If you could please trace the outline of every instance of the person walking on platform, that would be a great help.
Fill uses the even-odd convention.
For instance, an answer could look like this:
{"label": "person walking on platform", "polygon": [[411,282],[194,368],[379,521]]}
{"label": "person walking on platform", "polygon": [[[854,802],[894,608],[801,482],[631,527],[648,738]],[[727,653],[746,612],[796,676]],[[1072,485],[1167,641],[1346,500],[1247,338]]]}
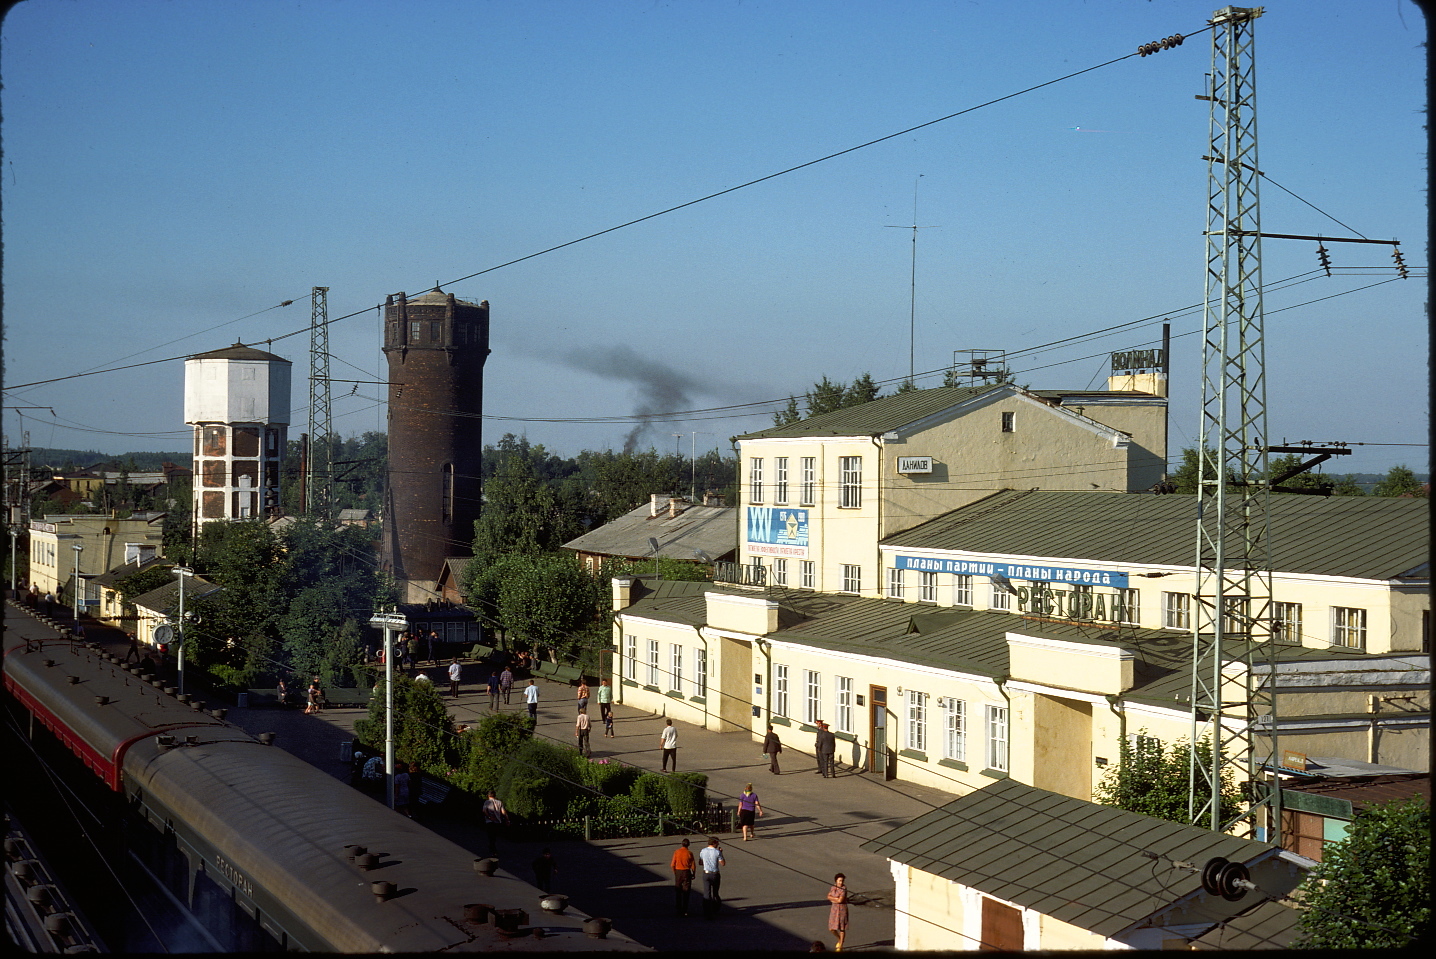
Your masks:
{"label": "person walking on platform", "polygon": [[611,735],[612,689],[608,679],[601,679],[597,696],[600,708],[600,716],[604,723],[608,734]]}
{"label": "person walking on platform", "polygon": [[763,745],[763,752],[770,760],[770,773],[780,775],[779,756],[782,750],[781,742],[773,726],[769,723]]}
{"label": "person walking on platform", "polygon": [[539,700],[539,690],[534,679],[529,679],[529,685],[524,689],[525,701],[527,705],[528,715],[531,720],[537,721],[537,712]]}
{"label": "person walking on platform", "polygon": [[550,848],[545,847],[537,858],[532,862],[532,868],[535,875],[535,884],[543,893],[551,893],[552,876],[557,870],[556,861],[553,856]]}
{"label": "person walking on platform", "polygon": [[844,873],[837,873],[826,897],[831,904],[829,922],[830,932],[835,935],[837,940],[836,951],[842,951],[849,920],[848,909],[848,892]]}
{"label": "person walking on platform", "polygon": [[590,720],[586,710],[580,710],[577,715],[576,722],[576,737],[578,741],[578,752],[586,759],[591,757],[590,740]]}
{"label": "person walking on platform", "polygon": [[497,711],[499,708],[499,703],[501,688],[501,681],[497,670],[491,670],[491,674],[487,681],[487,685],[490,701],[490,709]]}
{"label": "person walking on platform", "polygon": [[462,673],[462,668],[458,658],[454,656],[448,668],[448,675],[450,682],[450,696],[454,698],[458,696],[460,681]]}
{"label": "person walking on platform", "polygon": [[673,725],[672,718],[666,720],[666,724],[660,735],[660,742],[662,754],[662,771],[667,771],[670,760],[672,761],[673,771],[677,772],[677,732]]}
{"label": "person walking on platform", "polygon": [[754,828],[755,816],[760,817],[764,814],[757,795],[753,790],[753,786],[750,782],[745,787],[738,800],[738,822],[745,842],[754,838]]}
{"label": "person walking on platform", "polygon": [[511,701],[511,693],[514,681],[514,675],[507,663],[500,674],[500,687],[503,698],[504,705],[509,705]]}
{"label": "person walking on platform", "polygon": [[716,918],[721,904],[721,868],[725,863],[718,837],[711,837],[708,842],[708,846],[701,851],[698,857],[703,869],[705,898],[704,903],[704,918]]}
{"label": "person walking on platform", "polygon": [[676,915],[681,917],[688,916],[692,887],[696,865],[695,859],[690,850],[690,840],[686,837],[682,839],[680,847],[674,851],[671,860],[671,865],[674,875]]}
{"label": "person walking on platform", "polygon": [[504,805],[496,796],[496,792],[492,789],[488,791],[487,798],[482,806],[482,812],[485,830],[488,839],[489,857],[497,857],[497,845],[499,834],[503,826],[508,823],[509,817]]}

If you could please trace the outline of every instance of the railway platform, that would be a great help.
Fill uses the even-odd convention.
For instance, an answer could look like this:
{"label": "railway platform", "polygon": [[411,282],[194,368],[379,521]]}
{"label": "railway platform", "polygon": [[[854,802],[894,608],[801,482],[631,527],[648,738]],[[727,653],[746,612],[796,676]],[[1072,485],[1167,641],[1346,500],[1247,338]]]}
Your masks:
{"label": "railway platform", "polygon": [[[550,843],[558,867],[552,887],[589,915],[605,915],[634,939],[659,950],[742,949],[805,950],[814,939],[832,948],[825,895],[835,872],[845,872],[854,898],[846,950],[891,948],[894,927],[893,882],[886,861],[858,849],[862,843],[953,799],[957,795],[843,767],[833,780],[816,775],[812,736],[783,730],[782,776],[771,775],[760,745],[745,732],[719,733],[678,722],[679,768],[709,774],[709,794],[732,805],[746,783],[752,782],[765,811],[751,843],[734,833],[720,835],[725,854],[722,914],[711,923],[700,916],[701,877],[693,894],[694,915],[675,917],[669,859],[678,842],[674,836]],[[300,708],[230,707],[227,719],[252,733],[274,732],[277,745],[336,777],[336,788],[349,788],[350,765],[343,756],[356,720],[367,714],[362,707],[331,708],[307,717]],[[661,717],[616,703],[614,739],[593,733],[592,756],[659,772]],[[542,678],[537,734],[560,743],[573,742],[574,689]],[[437,832],[483,856],[488,848],[479,823],[422,807],[418,817]],[[459,697],[446,700],[455,723],[474,722],[489,712],[488,697],[475,664],[468,664]],[[531,882],[530,864],[545,843],[503,841],[500,845],[500,868]],[[86,621],[87,637],[123,654],[129,643],[122,630]],[[7,604],[7,629],[47,630],[51,628]],[[525,708],[517,694],[503,711],[521,713]],[[441,664],[428,672],[437,678],[445,668]],[[693,837],[695,852],[707,837]],[[436,680],[442,693],[448,682]]]}

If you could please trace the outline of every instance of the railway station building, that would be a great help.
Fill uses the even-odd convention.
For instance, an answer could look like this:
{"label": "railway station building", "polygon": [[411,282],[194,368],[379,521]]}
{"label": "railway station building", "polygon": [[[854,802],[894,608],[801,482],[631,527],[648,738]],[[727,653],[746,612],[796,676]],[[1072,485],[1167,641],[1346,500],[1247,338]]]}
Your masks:
{"label": "railway station building", "polygon": [[[759,738],[772,722],[789,751],[810,752],[819,720],[838,734],[840,763],[962,794],[1004,778],[1086,801],[1128,737],[1144,736],[1170,743],[1192,735],[1190,694],[1196,582],[1195,497],[1141,493],[1162,478],[1155,464],[1165,459],[1164,407],[1148,394],[1085,395],[1082,413],[1068,406],[1075,394],[1044,394],[1006,386],[909,392],[741,439],[745,506],[738,517],[741,564],[712,583],[655,582],[644,576],[614,579],[614,683],[624,703],[710,728]],[[1272,592],[1277,729],[1281,748],[1314,757],[1346,757],[1390,769],[1429,769],[1429,515],[1422,499],[1271,496]],[[1258,687],[1274,681],[1263,655],[1251,656],[1236,635],[1225,675],[1244,689],[1248,659]],[[1024,429],[1043,435],[1025,446]],[[1092,419],[1099,411],[1122,428]]]}

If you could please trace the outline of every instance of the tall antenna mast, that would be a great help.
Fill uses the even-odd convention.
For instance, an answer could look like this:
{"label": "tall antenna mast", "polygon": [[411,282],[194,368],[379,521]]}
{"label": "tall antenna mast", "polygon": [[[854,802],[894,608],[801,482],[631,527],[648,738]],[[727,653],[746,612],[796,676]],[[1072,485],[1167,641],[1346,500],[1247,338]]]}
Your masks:
{"label": "tall antenna mast", "polygon": [[923,175],[919,174],[914,183],[913,222],[910,227],[891,225],[886,225],[890,228],[912,229],[911,277],[910,282],[910,364],[909,378],[907,382],[910,386],[915,385],[915,297],[916,255],[918,230],[928,228],[937,228],[933,226],[919,226],[917,218],[917,205],[918,183]]}

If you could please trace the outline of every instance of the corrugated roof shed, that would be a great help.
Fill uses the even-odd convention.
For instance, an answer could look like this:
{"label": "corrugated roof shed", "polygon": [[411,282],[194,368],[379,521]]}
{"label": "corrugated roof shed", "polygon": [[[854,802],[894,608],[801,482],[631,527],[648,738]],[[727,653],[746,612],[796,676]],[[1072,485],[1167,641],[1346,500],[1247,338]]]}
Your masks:
{"label": "corrugated roof shed", "polygon": [[[700,561],[694,551],[701,550],[716,561],[737,549],[737,509],[730,507],[702,506],[679,499],[678,515],[672,516],[669,507],[675,497],[658,496],[656,501],[633,510],[603,526],[565,543],[564,548],[598,555],[632,558],[652,558],[653,552],[648,540],[653,537],[659,544],[658,556],[691,562]],[[656,504],[658,515],[652,515]]]}
{"label": "corrugated roof shed", "polygon": [[[967,551],[994,554],[1060,558],[1118,564],[1192,566],[1195,558],[1196,496],[1038,491],[1004,491],[888,538],[883,545],[904,548]],[[1386,497],[1328,497],[1277,495],[1270,497],[1270,537],[1274,569],[1282,572],[1386,580],[1414,573],[1415,579],[1429,576],[1430,512],[1427,500]]]}
{"label": "corrugated roof shed", "polygon": [[[1277,847],[1200,828],[1165,821],[1048,792],[1010,779],[988,785],[864,844],[860,848],[1107,937],[1121,933],[1201,888],[1198,874],[1160,866],[1171,860],[1202,864],[1215,856],[1246,863],[1275,854]],[[1158,854],[1158,862],[1143,855],[1143,851]]]}

